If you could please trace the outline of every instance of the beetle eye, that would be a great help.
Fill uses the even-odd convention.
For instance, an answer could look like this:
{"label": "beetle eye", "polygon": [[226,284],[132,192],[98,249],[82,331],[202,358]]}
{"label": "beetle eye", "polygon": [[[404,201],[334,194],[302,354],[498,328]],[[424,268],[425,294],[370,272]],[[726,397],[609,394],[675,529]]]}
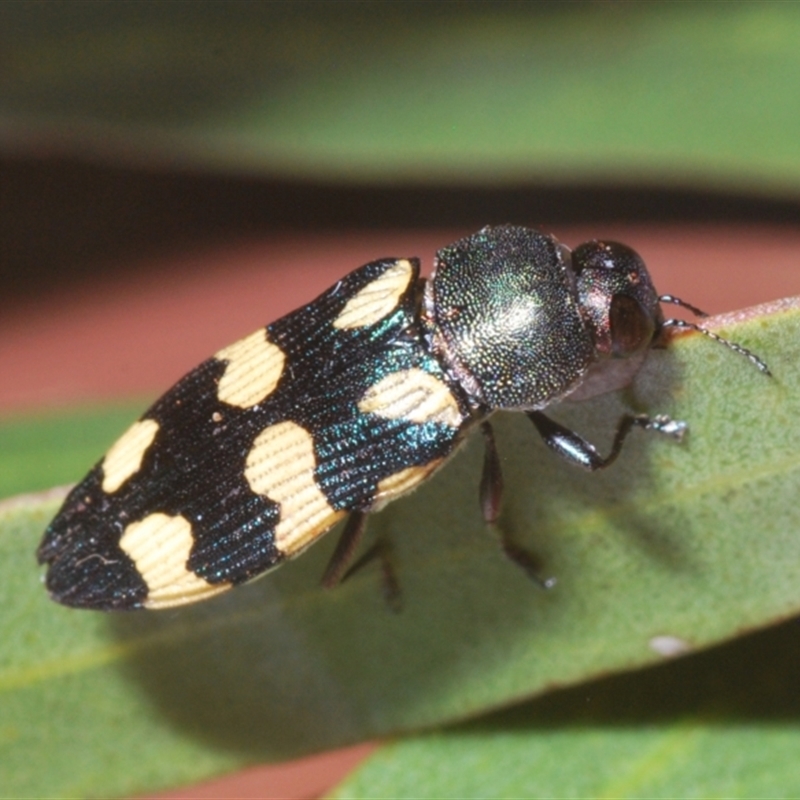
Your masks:
{"label": "beetle eye", "polygon": [[654,334],[656,325],[653,316],[649,314],[637,300],[627,295],[618,294],[613,296],[609,311],[609,318],[612,346],[612,355],[617,358],[627,357],[648,346]]}

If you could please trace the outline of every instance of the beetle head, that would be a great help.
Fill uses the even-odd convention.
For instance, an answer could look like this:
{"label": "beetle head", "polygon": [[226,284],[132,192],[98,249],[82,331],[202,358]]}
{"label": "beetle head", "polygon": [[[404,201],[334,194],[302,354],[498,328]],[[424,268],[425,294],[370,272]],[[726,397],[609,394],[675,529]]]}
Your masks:
{"label": "beetle head", "polygon": [[596,350],[600,355],[615,358],[629,358],[641,353],[651,346],[663,323],[663,317],[659,304],[659,299],[644,262],[634,250],[620,243],[592,241],[581,245],[572,251],[572,265],[576,280],[579,303],[593,338]]}

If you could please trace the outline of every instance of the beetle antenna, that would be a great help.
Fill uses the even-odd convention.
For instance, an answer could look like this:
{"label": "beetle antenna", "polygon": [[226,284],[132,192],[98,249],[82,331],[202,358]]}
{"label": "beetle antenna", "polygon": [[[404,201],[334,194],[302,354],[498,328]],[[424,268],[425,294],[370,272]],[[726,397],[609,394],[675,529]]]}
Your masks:
{"label": "beetle antenna", "polygon": [[661,303],[668,303],[680,306],[692,312],[696,316],[703,318],[710,316],[707,313],[683,300],[673,295],[666,294],[658,297],[658,301]]}
{"label": "beetle antenna", "polygon": [[[763,373],[771,377],[772,374],[765,362],[751,351],[729,340],[724,338],[709,330],[693,323],[678,319],[666,319],[662,325],[661,328],[672,327],[694,330],[714,340],[745,357],[749,360]],[[680,303],[688,308],[692,308],[688,304]]]}

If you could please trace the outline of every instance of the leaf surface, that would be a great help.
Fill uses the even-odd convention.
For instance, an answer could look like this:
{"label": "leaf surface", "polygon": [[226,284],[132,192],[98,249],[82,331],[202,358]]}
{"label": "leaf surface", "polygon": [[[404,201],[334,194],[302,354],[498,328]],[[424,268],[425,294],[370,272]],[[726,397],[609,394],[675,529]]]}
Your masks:
{"label": "leaf surface", "polygon": [[687,419],[691,431],[682,445],[636,430],[615,466],[599,474],[584,474],[549,454],[521,414],[496,418],[506,480],[506,502],[500,523],[518,543],[535,553],[558,584],[542,592],[503,556],[482,525],[476,495],[483,453],[477,438],[416,494],[395,503],[371,520],[372,535],[388,537],[403,591],[403,613],[389,613],[380,596],[377,565],[365,568],[331,593],[317,586],[335,535],[263,580],[197,606],[161,612],[108,615],[64,609],[46,600],[32,556],[55,502],[16,501],[0,512],[0,785],[9,797],[133,794],[206,777],[254,760],[276,760],[365,739],[452,722],[563,686],[662,661],[667,652],[701,649],[800,612],[800,511],[796,499],[800,462],[800,380],[800,302],[795,298],[726,321],[722,331],[764,357],[777,377],[768,379],[737,355],[699,336],[680,337],[668,350],[654,351],[631,389],[552,412],[607,451],[616,417],[625,407]]}
{"label": "leaf surface", "polygon": [[796,620],[673,663],[584,684],[484,718],[441,731],[418,735],[385,745],[332,793],[333,798],[509,798],[513,797],[582,798],[794,798],[800,793],[797,754],[800,743],[800,703],[796,689],[800,656],[800,628]]}

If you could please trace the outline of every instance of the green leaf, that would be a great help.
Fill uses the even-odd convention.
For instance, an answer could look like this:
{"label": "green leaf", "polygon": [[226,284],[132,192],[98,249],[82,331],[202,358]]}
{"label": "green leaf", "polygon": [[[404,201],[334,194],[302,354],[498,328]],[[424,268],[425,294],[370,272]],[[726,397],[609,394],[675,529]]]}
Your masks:
{"label": "green leaf", "polygon": [[76,481],[89,464],[96,462],[124,428],[141,413],[142,405],[125,404],[117,407],[101,409],[97,408],[68,413],[41,415],[29,418],[10,419],[0,422],[0,499],[24,492],[40,491],[52,486]]}
{"label": "green leaf", "polygon": [[208,166],[288,176],[348,180],[477,181],[500,183],[554,179],[709,183],[796,191],[800,182],[800,98],[796,78],[800,65],[800,6],[795,3],[394,3],[0,3],[0,131],[5,141],[21,145],[46,139],[69,143],[87,155],[136,153]]}
{"label": "green leaf", "polygon": [[448,730],[421,735],[385,745],[331,794],[336,798],[442,798],[712,798],[796,798],[800,792],[797,757],[800,746],[800,700],[797,689],[800,640],[797,620],[670,664],[585,684]]}
{"label": "green leaf", "polygon": [[477,439],[412,497],[394,503],[370,522],[373,535],[389,536],[405,602],[402,614],[390,614],[381,599],[376,563],[330,593],[317,587],[335,536],[267,578],[195,607],[171,611],[107,615],[59,608],[48,601],[39,584],[32,554],[54,504],[17,505],[0,514],[0,637],[0,787],[14,797],[130,794],[197,779],[258,759],[279,759],[364,739],[454,721],[564,685],[662,660],[669,649],[699,649],[800,612],[797,482],[800,457],[798,362],[800,355],[800,300],[766,307],[723,331],[765,357],[776,377],[769,380],[743,358],[701,336],[681,337],[668,350],[654,351],[632,389],[554,412],[606,450],[617,415],[627,406],[688,420],[692,430],[683,445],[636,430],[616,465],[601,474],[583,474],[548,453],[523,415],[500,416],[497,427],[508,493],[500,524],[518,543],[537,554],[558,585],[544,592],[504,558],[482,524],[476,497],[482,454]]}

